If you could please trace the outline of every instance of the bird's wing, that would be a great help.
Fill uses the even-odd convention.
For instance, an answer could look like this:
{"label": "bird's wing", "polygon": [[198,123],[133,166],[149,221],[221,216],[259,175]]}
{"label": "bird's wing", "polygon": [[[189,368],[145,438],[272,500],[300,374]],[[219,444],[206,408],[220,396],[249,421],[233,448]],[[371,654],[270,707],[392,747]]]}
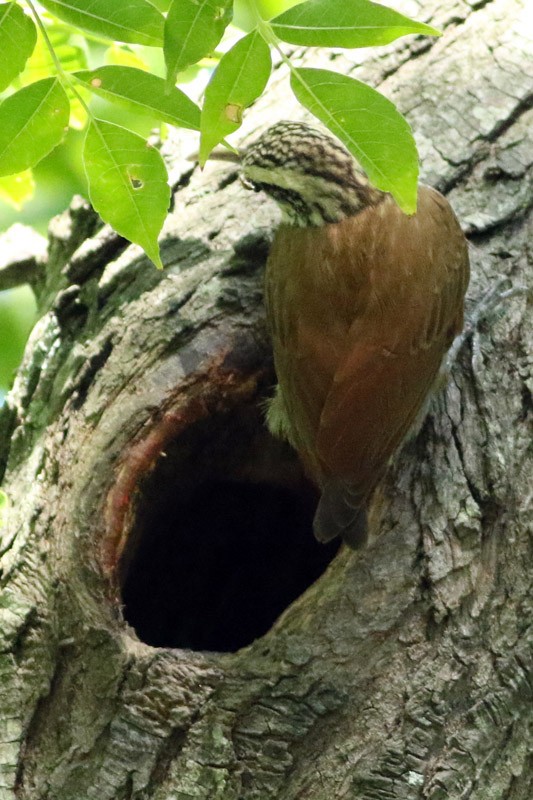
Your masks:
{"label": "bird's wing", "polygon": [[[349,331],[345,354],[339,363],[323,406],[316,439],[317,454],[324,474],[342,476],[361,492],[362,499],[372,490],[381,477],[391,456],[404,438],[431,389],[445,353],[462,324],[463,297],[468,279],[468,258],[464,237],[449,205],[437,192],[423,187],[420,192],[418,213],[413,217],[404,216],[391,201],[384,207],[379,220],[375,214],[367,223],[373,244],[367,262],[372,297],[361,315],[356,316]],[[354,226],[353,241],[368,241],[368,230],[358,230],[358,216],[348,220]]]}
{"label": "bird's wing", "polygon": [[281,228],[276,237],[270,254],[266,272],[265,295],[267,315],[274,348],[275,364],[279,385],[271,415],[273,432],[281,430],[301,454],[316,477],[316,469],[312,463],[317,430],[324,403],[339,362],[344,352],[344,342],[350,323],[349,319],[340,326],[340,333],[334,331],[337,313],[316,288],[314,278],[315,271],[323,266],[331,255],[331,249],[320,228],[304,229]]}

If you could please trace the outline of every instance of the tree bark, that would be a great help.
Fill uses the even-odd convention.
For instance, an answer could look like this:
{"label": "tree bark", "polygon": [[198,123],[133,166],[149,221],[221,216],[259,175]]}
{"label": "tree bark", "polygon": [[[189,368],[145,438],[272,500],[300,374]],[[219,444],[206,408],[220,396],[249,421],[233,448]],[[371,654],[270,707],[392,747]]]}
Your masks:
{"label": "tree bark", "polygon": [[[180,155],[179,138],[166,148],[175,185],[174,206],[161,238],[165,272],[156,272],[141,253],[101,224],[80,199],[51,226],[45,268],[40,254],[20,256],[38,297],[40,316],[0,419],[0,471],[10,503],[8,523],[0,532],[0,800],[203,800],[330,799],[528,800],[532,789],[530,560],[531,556],[531,324],[525,291],[502,302],[461,350],[446,389],[436,398],[422,431],[398,456],[382,490],[373,541],[365,552],[323,551],[312,543],[310,520],[316,498],[290,451],[264,432],[261,405],[274,380],[262,304],[262,271],[277,212],[262,196],[243,194],[233,166],[213,164],[202,173]],[[420,149],[423,179],[448,195],[470,239],[472,268],[469,308],[503,276],[515,287],[526,283],[532,195],[528,170],[531,72],[525,44],[525,6],[515,0],[468,2],[424,4],[424,17],[444,31],[441,39],[404,39],[379,54],[303,55],[306,64],[332,66],[378,86],[409,117]],[[248,114],[246,134],[286,116],[302,117],[279,68],[269,94]],[[12,284],[14,259],[4,267]]]}

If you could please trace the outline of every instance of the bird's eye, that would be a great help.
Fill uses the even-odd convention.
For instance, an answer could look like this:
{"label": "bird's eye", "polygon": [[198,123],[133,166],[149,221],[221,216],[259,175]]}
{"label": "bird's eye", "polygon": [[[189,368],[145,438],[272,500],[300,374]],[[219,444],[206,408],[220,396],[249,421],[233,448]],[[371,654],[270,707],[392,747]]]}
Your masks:
{"label": "bird's eye", "polygon": [[259,191],[260,189],[251,181],[244,176],[242,174],[240,177],[240,181],[243,187],[248,190]]}

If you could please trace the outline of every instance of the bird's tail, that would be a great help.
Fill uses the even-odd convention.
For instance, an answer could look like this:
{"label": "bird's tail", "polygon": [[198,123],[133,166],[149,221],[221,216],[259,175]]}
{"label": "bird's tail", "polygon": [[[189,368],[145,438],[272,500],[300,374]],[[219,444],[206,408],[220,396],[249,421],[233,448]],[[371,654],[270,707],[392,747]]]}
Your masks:
{"label": "bird's tail", "polygon": [[343,480],[337,479],[331,479],[322,487],[322,494],[314,517],[313,526],[314,534],[318,541],[325,543],[340,536],[351,549],[361,549],[366,543],[368,538],[366,504],[361,494]]}

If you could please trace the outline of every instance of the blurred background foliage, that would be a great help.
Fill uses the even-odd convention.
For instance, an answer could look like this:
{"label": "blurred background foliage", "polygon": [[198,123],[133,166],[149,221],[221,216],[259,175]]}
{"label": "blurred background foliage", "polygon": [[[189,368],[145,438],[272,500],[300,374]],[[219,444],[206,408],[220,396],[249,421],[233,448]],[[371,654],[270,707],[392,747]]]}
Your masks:
{"label": "blurred background foliage", "polygon": [[[64,141],[33,169],[33,180],[27,175],[20,176],[20,192],[18,197],[9,196],[4,191],[0,179],[0,234],[16,222],[20,222],[31,226],[45,236],[50,219],[68,206],[75,193],[85,194],[85,180],[81,159],[81,150],[84,131],[71,127]],[[26,341],[35,321],[36,307],[32,292],[28,286],[0,292],[0,405],[12,383],[16,369],[20,362]],[[74,63],[72,69],[81,68],[84,60],[90,69],[105,63],[117,63],[146,68],[159,75],[165,75],[162,50],[134,45],[109,46],[74,35],[63,45],[72,49]],[[97,116],[118,124],[125,123],[145,138],[158,123],[146,117],[141,118],[124,109],[120,109],[92,95],[91,106]],[[196,100],[217,61],[206,60],[179,76],[178,86]],[[241,32],[253,28],[253,17],[248,3],[243,0],[235,0],[233,24],[228,30],[232,40]],[[302,0],[257,0],[256,4],[264,18],[269,19]],[[36,80],[43,75],[37,73],[40,68],[49,68],[47,64],[36,64],[31,79]]]}

